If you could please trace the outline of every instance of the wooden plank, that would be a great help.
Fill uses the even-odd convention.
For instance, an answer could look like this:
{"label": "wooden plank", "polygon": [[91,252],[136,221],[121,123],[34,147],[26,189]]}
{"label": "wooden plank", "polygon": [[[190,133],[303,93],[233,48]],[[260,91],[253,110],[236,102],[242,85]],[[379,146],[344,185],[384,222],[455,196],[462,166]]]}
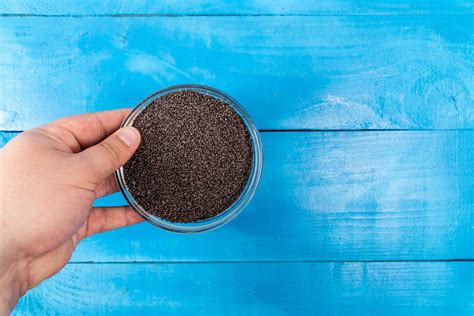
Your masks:
{"label": "wooden plank", "polygon": [[5,17],[0,20],[0,130],[22,130],[67,115],[134,105],[150,93],[172,84],[193,82],[214,86],[234,96],[246,107],[261,129],[388,129],[474,128],[473,88],[474,64],[474,41],[471,15],[392,15],[388,16],[279,16],[275,17],[227,16],[222,17],[202,16],[103,18],[43,18]]}
{"label": "wooden plank", "polygon": [[[474,259],[474,227],[473,223],[474,195],[474,131],[412,132],[306,132],[262,133],[265,159],[262,180],[256,195],[248,208],[231,223],[214,231],[196,235],[180,235],[163,231],[146,223],[92,237],[83,241],[71,260],[76,262],[173,261],[255,261],[278,260],[355,260]],[[123,198],[114,196],[100,204],[124,204]]]}
{"label": "wooden plank", "polygon": [[21,301],[14,315],[75,314],[110,314],[209,315],[422,315],[472,315],[474,311],[474,262],[387,262],[383,263],[271,263],[199,264],[93,264],[69,265],[58,275],[27,294]]}
{"label": "wooden plank", "polygon": [[98,3],[90,3],[78,0],[68,1],[67,4],[56,0],[17,0],[0,2],[0,14],[32,14],[47,15],[56,14],[67,15],[72,14],[79,15],[134,14],[239,14],[243,15],[254,14],[378,14],[397,14],[412,13],[421,14],[444,13],[473,13],[473,1],[454,0],[448,1],[439,0],[429,1],[425,0],[407,1],[374,1],[360,0],[344,1],[340,0],[332,1],[328,0],[316,1],[299,1],[295,0],[273,1],[268,0],[260,1],[220,1],[214,0],[204,1],[136,1],[132,2],[123,0],[113,1],[102,1]]}

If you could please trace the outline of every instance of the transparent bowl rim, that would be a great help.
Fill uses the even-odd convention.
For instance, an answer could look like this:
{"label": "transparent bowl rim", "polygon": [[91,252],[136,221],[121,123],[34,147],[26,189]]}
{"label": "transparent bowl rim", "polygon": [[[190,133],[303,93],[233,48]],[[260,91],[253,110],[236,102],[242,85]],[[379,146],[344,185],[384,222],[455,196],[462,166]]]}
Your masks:
{"label": "transparent bowl rim", "polygon": [[148,213],[137,203],[129,191],[125,179],[123,166],[118,169],[115,173],[115,178],[120,190],[132,209],[148,222],[160,228],[177,233],[197,233],[211,230],[221,226],[233,220],[248,204],[255,194],[260,180],[263,164],[263,155],[262,144],[258,130],[250,116],[240,104],[232,97],[217,89],[208,86],[195,84],[183,84],[171,86],[153,93],[139,103],[127,116],[122,123],[120,127],[131,126],[134,120],[141,111],[158,98],[172,92],[182,90],[191,90],[203,93],[220,99],[227,103],[242,119],[248,130],[251,137],[253,150],[253,166],[246,185],[238,198],[223,212],[216,216],[206,220],[189,223],[177,223],[168,221]]}

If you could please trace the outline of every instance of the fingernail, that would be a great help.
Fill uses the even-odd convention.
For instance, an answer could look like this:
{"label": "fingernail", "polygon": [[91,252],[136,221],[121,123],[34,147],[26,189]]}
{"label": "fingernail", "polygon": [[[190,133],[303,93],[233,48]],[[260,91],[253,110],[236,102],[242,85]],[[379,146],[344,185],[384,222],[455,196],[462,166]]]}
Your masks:
{"label": "fingernail", "polygon": [[131,146],[136,144],[138,142],[139,138],[139,131],[132,127],[124,127],[119,131],[118,136],[127,146]]}

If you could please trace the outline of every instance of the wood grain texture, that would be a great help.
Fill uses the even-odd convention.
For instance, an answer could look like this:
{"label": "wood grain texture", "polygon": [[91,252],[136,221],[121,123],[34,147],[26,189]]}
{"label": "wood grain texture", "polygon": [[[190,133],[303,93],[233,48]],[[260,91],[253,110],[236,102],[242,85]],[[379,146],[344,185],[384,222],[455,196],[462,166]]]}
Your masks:
{"label": "wood grain texture", "polygon": [[[25,295],[14,315],[148,314],[221,315],[354,315],[474,315],[474,5],[472,1],[413,0],[257,1],[99,1],[18,0],[0,2],[0,132],[0,147],[20,131],[66,115],[131,106],[158,89],[177,83],[199,83],[214,86],[236,97],[250,113],[261,130],[349,130],[337,132],[262,132],[265,160],[262,182],[252,203],[238,218],[218,230],[189,237],[165,232],[146,223],[84,239],[73,256],[72,261],[62,272]],[[97,201],[95,205],[122,205],[125,199],[116,194]],[[410,129],[414,131],[354,131],[364,129]],[[451,131],[417,131],[424,129],[456,129]]]}
{"label": "wood grain texture", "polygon": [[244,15],[253,14],[392,14],[414,13],[419,14],[454,13],[459,14],[472,13],[474,9],[473,1],[457,0],[438,0],[392,1],[388,0],[382,1],[353,0],[349,1],[335,0],[308,1],[288,0],[233,1],[229,0],[223,1],[212,0],[204,1],[186,1],[182,0],[148,1],[141,0],[135,1],[115,0],[109,0],[97,2],[91,2],[76,0],[65,2],[57,0],[17,0],[0,2],[0,14],[31,14],[48,15],[57,14],[66,15],[70,14],[83,15],[130,14],[236,14]]}
{"label": "wood grain texture", "polygon": [[[192,261],[353,260],[474,259],[474,227],[473,223],[474,195],[474,131],[405,132],[394,131],[390,132],[306,132],[262,133],[265,163],[261,183],[255,197],[246,210],[230,224],[211,232],[189,236],[178,235],[160,230],[146,223],[92,237],[83,241],[71,260],[78,262],[177,261]],[[117,195],[98,202],[103,205],[125,204],[123,198]]]}
{"label": "wood grain texture", "polygon": [[285,263],[191,264],[95,264],[69,265],[55,277],[47,281],[27,294],[21,301],[14,315],[46,315],[111,314],[126,315],[130,314],[191,315],[322,315],[472,315],[474,311],[474,262],[398,262],[394,263]]}
{"label": "wood grain texture", "polygon": [[399,129],[474,128],[474,47],[473,16],[468,15],[315,16],[276,16],[272,17],[230,16],[217,17],[207,16],[101,18],[96,17],[74,18],[42,18],[0,17],[0,130],[22,130],[67,115],[134,105],[150,93],[173,84],[190,82],[211,85],[231,94],[243,104],[261,129]]}

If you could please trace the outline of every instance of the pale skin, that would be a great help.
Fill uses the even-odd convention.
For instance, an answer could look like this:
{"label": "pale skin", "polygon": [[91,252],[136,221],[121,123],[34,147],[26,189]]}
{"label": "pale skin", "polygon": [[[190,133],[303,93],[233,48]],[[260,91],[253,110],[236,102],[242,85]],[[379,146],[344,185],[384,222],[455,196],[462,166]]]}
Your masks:
{"label": "pale skin", "polygon": [[131,127],[119,129],[121,122],[130,110],[126,109],[68,117],[25,132],[16,137],[0,150],[0,315],[8,315],[14,307],[20,297],[47,278],[55,274],[65,266],[79,242],[88,236],[140,222],[141,218],[127,206],[119,207],[91,207],[95,199],[117,191],[117,186],[113,175],[114,171],[127,162],[138,147],[140,140],[139,132]]}

